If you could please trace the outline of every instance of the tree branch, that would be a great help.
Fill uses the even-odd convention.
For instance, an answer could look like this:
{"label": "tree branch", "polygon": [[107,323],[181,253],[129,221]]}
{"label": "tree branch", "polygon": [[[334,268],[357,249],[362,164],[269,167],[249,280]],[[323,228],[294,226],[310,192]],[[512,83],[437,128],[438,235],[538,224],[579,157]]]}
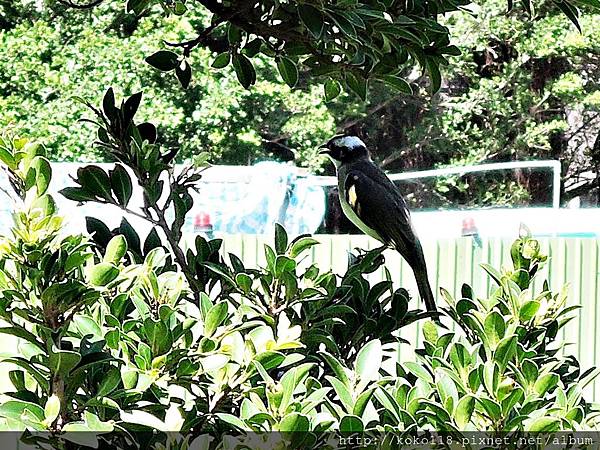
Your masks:
{"label": "tree branch", "polygon": [[74,3],[73,1],[69,0],[57,0],[59,3],[70,8],[83,10],[87,9],[91,9],[101,4],[104,0],[94,0],[89,3],[82,4]]}

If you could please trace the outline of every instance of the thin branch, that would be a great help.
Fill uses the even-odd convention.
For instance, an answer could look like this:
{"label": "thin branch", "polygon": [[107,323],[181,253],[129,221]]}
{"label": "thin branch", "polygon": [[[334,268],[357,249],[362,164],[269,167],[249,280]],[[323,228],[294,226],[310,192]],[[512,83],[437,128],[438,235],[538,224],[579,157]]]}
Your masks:
{"label": "thin branch", "polygon": [[209,35],[220,25],[225,22],[226,18],[218,18],[215,22],[208,27],[201,31],[194,39],[178,43],[163,41],[167,46],[176,47],[180,47],[184,48],[184,55],[189,56],[190,51],[194,48],[199,45],[203,45],[205,46],[209,45]]}
{"label": "thin branch", "polygon": [[73,1],[69,0],[56,0],[60,3],[70,8],[82,10],[89,9],[91,9],[101,4],[104,0],[93,0],[93,1],[89,3],[81,4],[73,3]]}

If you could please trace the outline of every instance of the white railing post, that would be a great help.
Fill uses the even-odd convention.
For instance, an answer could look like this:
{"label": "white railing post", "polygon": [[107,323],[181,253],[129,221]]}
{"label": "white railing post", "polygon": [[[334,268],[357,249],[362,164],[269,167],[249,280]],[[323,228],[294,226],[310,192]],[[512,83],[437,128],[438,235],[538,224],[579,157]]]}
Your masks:
{"label": "white railing post", "polygon": [[[552,186],[552,207],[556,209],[560,207],[560,186],[561,166],[559,160],[538,160],[534,161],[514,161],[445,168],[420,171],[408,172],[392,174],[388,174],[389,178],[394,181],[445,176],[452,175],[461,175],[468,173],[495,171],[528,168],[549,168],[553,171]],[[326,186],[336,185],[337,181],[335,177],[321,176],[315,177],[315,184]]]}

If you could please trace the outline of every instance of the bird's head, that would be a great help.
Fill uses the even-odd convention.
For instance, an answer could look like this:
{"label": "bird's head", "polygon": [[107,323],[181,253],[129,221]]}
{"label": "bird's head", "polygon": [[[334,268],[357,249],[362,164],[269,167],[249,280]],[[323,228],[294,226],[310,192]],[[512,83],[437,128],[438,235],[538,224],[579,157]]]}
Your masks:
{"label": "bird's head", "polygon": [[327,155],[338,167],[341,164],[362,158],[369,157],[369,153],[365,144],[361,139],[353,135],[337,135],[332,138],[325,144],[319,147],[322,150],[318,153]]}

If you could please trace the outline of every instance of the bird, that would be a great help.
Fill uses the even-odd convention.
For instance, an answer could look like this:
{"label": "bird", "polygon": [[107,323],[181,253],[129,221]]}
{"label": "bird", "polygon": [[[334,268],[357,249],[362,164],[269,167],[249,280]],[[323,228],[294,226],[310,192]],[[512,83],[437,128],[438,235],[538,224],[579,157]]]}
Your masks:
{"label": "bird", "polygon": [[400,253],[410,266],[414,274],[419,293],[428,311],[433,312],[437,311],[435,300],[430,286],[425,258],[421,244],[413,227],[408,207],[398,188],[373,161],[365,143],[356,135],[337,135],[319,147],[319,154],[328,156],[336,166],[339,198],[343,212],[361,231]]}

